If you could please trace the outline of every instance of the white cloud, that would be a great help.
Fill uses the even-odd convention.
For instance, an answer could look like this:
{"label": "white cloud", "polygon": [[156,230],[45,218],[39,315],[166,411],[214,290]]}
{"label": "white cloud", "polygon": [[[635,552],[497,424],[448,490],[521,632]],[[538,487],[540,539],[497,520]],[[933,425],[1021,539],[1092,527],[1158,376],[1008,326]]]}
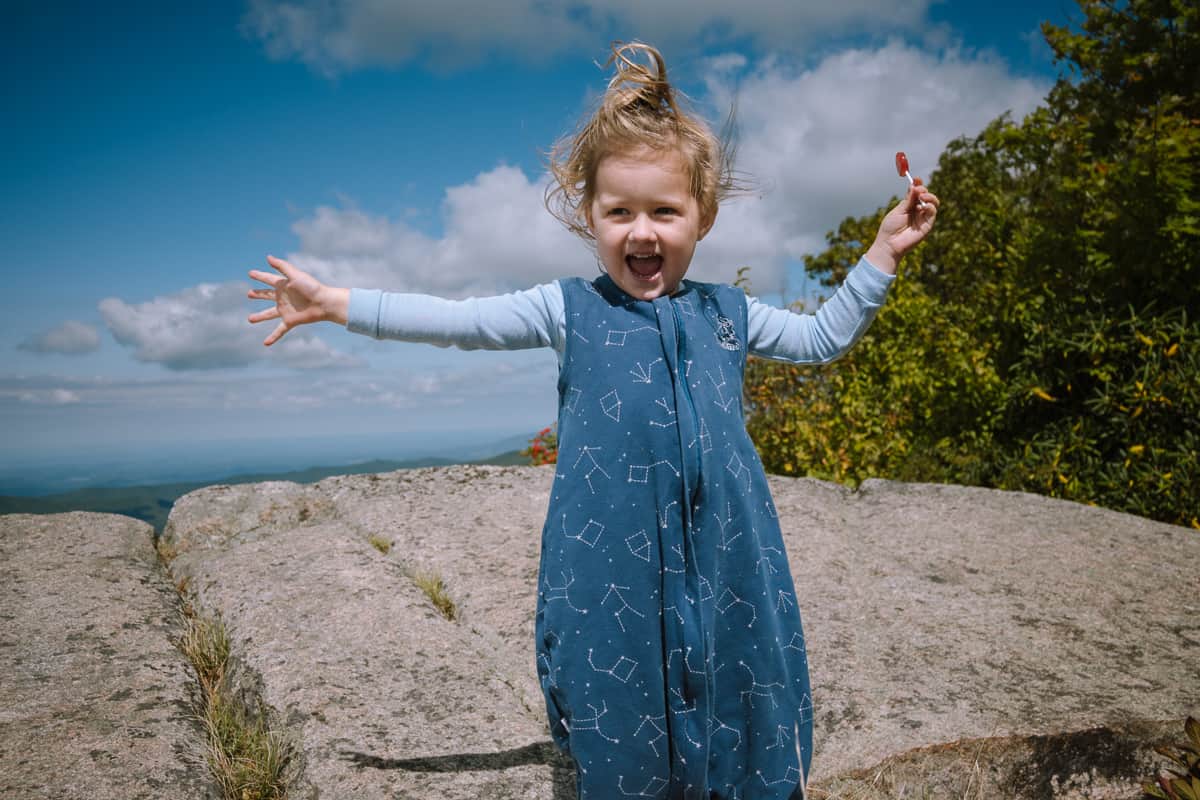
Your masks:
{"label": "white cloud", "polygon": [[26,404],[38,406],[61,406],[78,404],[82,401],[79,394],[71,390],[59,388],[29,391],[23,391],[12,393],[19,402]]}
{"label": "white cloud", "polygon": [[[739,266],[750,266],[756,291],[773,292],[782,287],[785,263],[824,249],[824,235],[847,216],[866,215],[906,189],[893,167],[894,151],[906,150],[916,174],[928,177],[945,145],[956,136],[977,133],[988,122],[1009,109],[1018,117],[1038,104],[1048,87],[1009,74],[1002,62],[952,49],[937,53],[894,42],[878,50],[845,50],[806,69],[772,57],[752,65],[741,57],[718,56],[704,105],[728,109],[736,93],[739,130],[739,168],[753,175],[762,189],[759,195],[734,199],[722,207],[714,230],[698,249],[689,278],[730,282]],[[442,206],[443,236],[437,239],[418,232],[404,221],[369,215],[359,210],[324,207],[294,225],[301,248],[288,258],[329,284],[459,296],[506,291],[565,276],[595,274],[594,255],[545,211],[543,200],[546,176],[532,182],[517,168],[502,166],[478,175],[472,182],[447,189]],[[952,195],[954,188],[932,185],[934,191]]]}
{"label": "white cloud", "polygon": [[473,0],[447,0],[398,3],[387,0],[252,0],[241,24],[245,34],[262,39],[270,56],[279,60],[294,58],[328,74],[365,66],[392,66],[425,59],[439,65],[460,66],[499,52],[518,52],[534,58],[567,49],[580,41],[586,32],[585,27],[571,17],[567,3],[524,0],[502,3]]}
{"label": "white cloud", "polygon": [[[249,380],[240,375],[196,371],[150,379],[48,375],[20,376],[0,375],[0,412],[13,406],[51,406],[84,405],[88,410],[121,409],[134,413],[171,409],[189,414],[211,412],[268,420],[277,413],[319,410],[328,413],[348,409],[350,414],[413,410],[430,407],[471,406],[483,413],[502,397],[517,397],[522,404],[529,405],[530,383],[541,383],[548,399],[553,393],[555,373],[554,358],[540,358],[530,353],[499,354],[448,354],[439,367],[429,368],[390,367],[376,370],[332,373],[316,372],[279,372],[269,378],[269,391],[263,391],[267,380]],[[387,342],[389,348],[407,347]],[[533,381],[516,381],[517,376]]]}
{"label": "white cloud", "polygon": [[96,351],[100,344],[99,334],[95,327],[78,321],[69,320],[53,328],[27,338],[17,345],[18,349],[36,353],[55,353],[73,355],[86,354]]}
{"label": "white cloud", "polygon": [[[951,49],[936,54],[895,41],[878,50],[847,50],[832,55],[807,70],[771,58],[756,64],[736,85],[731,75],[720,75],[709,82],[709,104],[728,108],[736,92],[739,130],[738,168],[751,173],[765,189],[761,197],[740,198],[723,207],[713,232],[698,250],[693,275],[730,279],[730,265],[751,264],[755,286],[777,287],[784,261],[822,250],[826,233],[845,217],[867,214],[905,190],[907,184],[894,173],[893,158],[897,149],[907,152],[914,173],[928,178],[947,142],[963,134],[973,135],[1004,111],[1012,111],[1017,118],[1036,107],[1049,87],[1010,74],[1002,62]],[[949,197],[955,187],[931,185],[933,191]]]}
{"label": "white cloud", "polygon": [[546,183],[530,181],[518,167],[501,166],[477,176],[472,182],[447,189],[442,205],[443,236],[435,239],[416,231],[404,221],[372,216],[356,209],[318,208],[312,217],[298,221],[293,227],[300,240],[300,250],[287,258],[327,284],[424,292],[448,296],[480,295],[524,287],[592,269],[594,257],[546,211],[543,200]]}
{"label": "white cloud", "polygon": [[138,361],[161,364],[171,370],[190,370],[245,366],[258,361],[266,361],[300,369],[358,366],[361,361],[334,349],[306,329],[295,330],[269,349],[260,344],[276,323],[272,320],[252,327],[245,319],[253,307],[246,297],[247,285],[239,281],[221,284],[202,284],[134,305],[114,297],[101,300],[99,309],[109,330],[119,343],[134,350],[134,356]]}
{"label": "white cloud", "polygon": [[923,22],[932,0],[888,2],[881,0],[842,0],[836,3],[784,2],[777,0],[747,0],[733,5],[726,0],[658,0],[652,4],[636,0],[513,0],[504,3],[467,0],[398,3],[387,0],[252,0],[241,24],[245,34],[262,40],[271,58],[296,59],[328,74],[361,67],[427,61],[440,66],[458,66],[499,54],[532,61],[593,46],[613,37],[635,36],[665,47],[697,42],[712,43],[746,38],[760,46],[797,52],[830,35],[916,31]]}
{"label": "white cloud", "polygon": [[738,4],[725,0],[661,0],[649,3],[642,0],[589,0],[586,4],[596,16],[611,19],[615,27],[637,31],[637,36],[647,41],[673,43],[701,39],[708,43],[749,38],[759,46],[780,51],[797,50],[820,38],[847,33],[873,33],[916,30],[924,19],[932,0],[903,0],[889,3],[878,0],[840,0],[836,2],[781,2],[777,0],[744,0]]}

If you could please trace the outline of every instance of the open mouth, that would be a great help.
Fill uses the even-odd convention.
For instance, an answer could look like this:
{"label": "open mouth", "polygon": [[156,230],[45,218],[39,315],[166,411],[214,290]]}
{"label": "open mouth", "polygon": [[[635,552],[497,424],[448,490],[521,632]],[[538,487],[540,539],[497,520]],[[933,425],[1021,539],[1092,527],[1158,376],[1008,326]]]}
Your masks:
{"label": "open mouth", "polygon": [[645,280],[652,280],[660,273],[663,260],[661,256],[657,255],[640,256],[638,255],[627,255],[625,261],[630,271],[639,278]]}

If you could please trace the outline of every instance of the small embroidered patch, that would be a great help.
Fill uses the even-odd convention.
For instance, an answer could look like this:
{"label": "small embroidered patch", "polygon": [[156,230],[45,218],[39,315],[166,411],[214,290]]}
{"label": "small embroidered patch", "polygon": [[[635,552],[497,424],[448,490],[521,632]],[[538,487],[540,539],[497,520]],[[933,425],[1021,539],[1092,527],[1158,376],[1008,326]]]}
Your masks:
{"label": "small embroidered patch", "polygon": [[733,320],[723,316],[718,316],[717,319],[718,326],[717,331],[717,339],[722,348],[729,350],[736,350],[740,349],[740,344],[736,335]]}

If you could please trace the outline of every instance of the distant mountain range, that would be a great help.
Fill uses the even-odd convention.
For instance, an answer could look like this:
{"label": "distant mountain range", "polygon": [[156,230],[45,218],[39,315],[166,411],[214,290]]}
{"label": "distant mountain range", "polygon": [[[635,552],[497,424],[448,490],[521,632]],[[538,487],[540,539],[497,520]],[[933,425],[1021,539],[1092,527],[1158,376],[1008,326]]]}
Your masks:
{"label": "distant mountain range", "polygon": [[194,490],[215,484],[238,484],[280,480],[302,483],[312,483],[334,475],[377,473],[406,469],[463,463],[505,465],[529,464],[529,460],[515,449],[489,458],[467,461],[450,459],[424,458],[404,461],[374,460],[347,465],[328,467],[315,467],[294,471],[269,473],[239,474],[216,480],[111,488],[90,488],[36,497],[14,496],[0,496],[0,514],[22,513],[45,514],[73,511],[88,511],[121,514],[149,522],[160,534],[176,499]]}

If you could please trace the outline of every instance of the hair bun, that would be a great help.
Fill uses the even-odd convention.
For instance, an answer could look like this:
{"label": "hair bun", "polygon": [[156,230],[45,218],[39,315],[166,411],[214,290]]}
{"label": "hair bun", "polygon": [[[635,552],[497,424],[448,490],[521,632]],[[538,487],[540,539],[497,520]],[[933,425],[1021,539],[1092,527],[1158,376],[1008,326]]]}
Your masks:
{"label": "hair bun", "polygon": [[615,67],[615,74],[609,82],[606,100],[616,106],[627,107],[642,105],[677,116],[678,112],[673,90],[668,80],[665,62],[660,52],[652,46],[639,42],[618,42],[612,43],[612,54],[603,67]]}

